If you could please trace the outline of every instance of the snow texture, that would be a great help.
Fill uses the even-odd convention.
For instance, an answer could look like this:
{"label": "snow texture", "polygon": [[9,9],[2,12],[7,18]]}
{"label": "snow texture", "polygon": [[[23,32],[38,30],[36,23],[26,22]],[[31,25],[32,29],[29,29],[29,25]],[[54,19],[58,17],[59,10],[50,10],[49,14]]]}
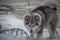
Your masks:
{"label": "snow texture", "polygon": [[[1,18],[0,24],[2,25],[2,29],[6,29],[17,28],[23,29],[26,33],[27,32],[28,35],[29,33],[29,32],[25,27],[22,20],[16,18],[15,16],[11,15],[0,15],[0,20]],[[27,40],[27,36],[24,34],[20,34],[17,36],[14,34],[16,33],[10,34],[10,32],[5,34],[0,33],[0,40]],[[43,35],[43,39],[41,40],[60,40],[60,31],[58,27],[57,32],[58,30],[58,35],[56,35],[56,38],[52,39],[48,39],[49,35],[48,31],[45,29],[44,30]],[[4,20],[3,21],[3,19],[4,19]]]}

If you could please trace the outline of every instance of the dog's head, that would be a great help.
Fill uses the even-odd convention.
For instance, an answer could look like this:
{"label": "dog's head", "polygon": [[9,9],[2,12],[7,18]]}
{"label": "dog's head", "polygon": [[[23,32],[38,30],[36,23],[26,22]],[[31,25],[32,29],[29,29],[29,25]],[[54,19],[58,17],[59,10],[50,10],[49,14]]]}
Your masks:
{"label": "dog's head", "polygon": [[42,17],[39,13],[33,12],[29,14],[25,14],[24,17],[24,23],[26,27],[30,32],[31,33],[35,32],[37,29],[38,31],[38,29],[41,24]]}

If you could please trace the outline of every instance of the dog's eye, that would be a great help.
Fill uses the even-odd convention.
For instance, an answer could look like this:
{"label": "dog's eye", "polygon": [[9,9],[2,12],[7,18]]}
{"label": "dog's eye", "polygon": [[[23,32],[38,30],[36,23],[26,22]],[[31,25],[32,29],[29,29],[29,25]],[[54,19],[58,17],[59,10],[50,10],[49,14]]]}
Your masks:
{"label": "dog's eye", "polygon": [[26,20],[28,21],[30,18],[30,16],[26,16],[25,19]]}
{"label": "dog's eye", "polygon": [[35,16],[35,20],[38,21],[39,21],[39,16]]}

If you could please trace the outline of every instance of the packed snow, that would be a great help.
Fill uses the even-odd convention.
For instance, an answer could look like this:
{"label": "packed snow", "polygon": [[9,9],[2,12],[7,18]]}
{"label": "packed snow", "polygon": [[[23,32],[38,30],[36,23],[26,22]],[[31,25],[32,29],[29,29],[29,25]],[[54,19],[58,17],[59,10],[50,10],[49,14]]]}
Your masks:
{"label": "packed snow", "polygon": [[[29,33],[29,32],[26,28],[23,23],[23,20],[21,20],[12,15],[0,15],[0,20],[1,18],[0,24],[2,25],[2,29],[8,29],[15,28],[19,28],[25,31],[25,33],[26,31],[28,35]],[[19,34],[17,37],[15,34],[10,34],[10,31],[9,33],[3,34],[0,33],[0,40],[27,40],[27,37],[23,35]],[[51,40],[47,38],[50,36],[49,35],[48,31],[45,29],[44,30],[43,35],[43,39],[41,40]],[[57,28],[58,32],[58,36],[57,34],[56,38],[52,39],[55,40],[60,40],[60,33],[59,32],[60,30],[58,29]]]}

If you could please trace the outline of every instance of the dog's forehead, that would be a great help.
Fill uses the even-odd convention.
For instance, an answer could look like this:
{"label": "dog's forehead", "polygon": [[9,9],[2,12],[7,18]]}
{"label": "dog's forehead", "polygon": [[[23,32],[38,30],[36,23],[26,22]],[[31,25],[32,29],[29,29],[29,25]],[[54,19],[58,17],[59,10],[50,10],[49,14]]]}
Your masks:
{"label": "dog's forehead", "polygon": [[28,13],[27,15],[26,13],[26,16],[30,16],[32,15]]}
{"label": "dog's forehead", "polygon": [[31,15],[35,16],[40,14],[36,12],[32,12]]}
{"label": "dog's forehead", "polygon": [[31,17],[35,17],[36,16],[40,18],[42,18],[42,17],[39,13],[35,12],[32,12],[31,15]]}
{"label": "dog's forehead", "polygon": [[31,17],[36,16],[42,16],[38,13],[36,12],[32,12],[24,15],[26,16],[24,17],[29,16]]}
{"label": "dog's forehead", "polygon": [[36,12],[32,12],[31,15],[32,16],[36,16],[41,17],[41,15],[40,14]]}

